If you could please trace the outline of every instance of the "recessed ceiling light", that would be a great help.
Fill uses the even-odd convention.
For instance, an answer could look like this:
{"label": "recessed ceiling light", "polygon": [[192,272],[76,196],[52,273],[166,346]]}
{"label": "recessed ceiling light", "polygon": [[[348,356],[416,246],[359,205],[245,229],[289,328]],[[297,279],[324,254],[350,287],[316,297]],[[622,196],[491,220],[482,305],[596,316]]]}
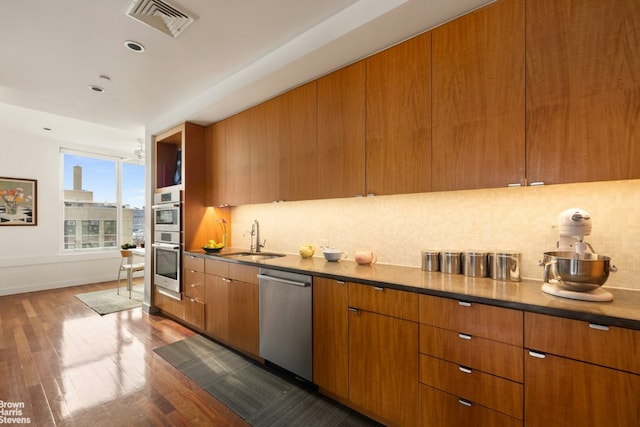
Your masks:
{"label": "recessed ceiling light", "polygon": [[103,87],[95,85],[90,85],[88,86],[90,90],[98,93],[102,93],[106,91],[105,90]]}
{"label": "recessed ceiling light", "polygon": [[139,53],[144,52],[145,49],[143,45],[135,41],[129,40],[128,40],[124,42],[124,45],[130,50],[134,52]]}

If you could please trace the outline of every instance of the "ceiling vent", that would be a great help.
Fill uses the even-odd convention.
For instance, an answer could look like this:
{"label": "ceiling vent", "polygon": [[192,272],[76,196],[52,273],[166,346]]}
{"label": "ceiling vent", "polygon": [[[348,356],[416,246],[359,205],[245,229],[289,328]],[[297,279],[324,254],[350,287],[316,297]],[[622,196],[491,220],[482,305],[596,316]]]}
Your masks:
{"label": "ceiling vent", "polygon": [[126,13],[130,17],[175,38],[176,38],[193,22],[198,18],[190,15],[189,17],[189,13],[165,1],[157,0],[133,0]]}

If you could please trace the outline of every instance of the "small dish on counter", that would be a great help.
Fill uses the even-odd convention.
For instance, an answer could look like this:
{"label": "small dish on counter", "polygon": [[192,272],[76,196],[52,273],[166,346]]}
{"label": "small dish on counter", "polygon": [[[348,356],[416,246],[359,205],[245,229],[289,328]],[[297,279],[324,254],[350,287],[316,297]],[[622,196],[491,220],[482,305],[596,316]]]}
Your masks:
{"label": "small dish on counter", "polygon": [[219,253],[225,247],[213,248],[212,248],[204,246],[204,247],[201,248],[207,253]]}

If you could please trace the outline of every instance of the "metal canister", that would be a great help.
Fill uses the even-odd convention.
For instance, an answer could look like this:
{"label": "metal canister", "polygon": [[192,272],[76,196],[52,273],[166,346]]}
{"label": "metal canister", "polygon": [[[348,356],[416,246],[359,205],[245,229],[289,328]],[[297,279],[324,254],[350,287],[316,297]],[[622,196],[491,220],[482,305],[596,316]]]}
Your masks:
{"label": "metal canister", "polygon": [[463,275],[473,277],[488,277],[487,264],[487,253],[483,252],[473,251],[466,251],[461,255]]}
{"label": "metal canister", "polygon": [[457,251],[441,251],[440,254],[440,268],[442,273],[449,274],[458,274],[461,272],[460,257],[461,253]]}
{"label": "metal canister", "polygon": [[422,250],[422,270],[427,271],[440,271],[440,265],[439,252],[431,250]]}
{"label": "metal canister", "polygon": [[517,252],[495,252],[489,254],[489,269],[490,277],[495,280],[502,281],[520,282],[521,278],[520,275],[521,253]]}

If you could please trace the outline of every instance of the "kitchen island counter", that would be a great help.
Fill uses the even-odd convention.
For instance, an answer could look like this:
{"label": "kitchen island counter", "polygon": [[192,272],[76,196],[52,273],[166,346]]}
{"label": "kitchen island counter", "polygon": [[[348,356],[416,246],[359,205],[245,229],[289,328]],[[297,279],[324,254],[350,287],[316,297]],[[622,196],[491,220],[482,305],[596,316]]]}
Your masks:
{"label": "kitchen island counter", "polygon": [[[304,259],[297,255],[288,255],[255,262],[228,259],[216,254],[205,254],[203,250],[185,251],[185,254],[200,257],[209,257],[260,266],[309,274],[338,280],[349,281],[457,299],[469,302],[475,302],[586,321],[592,323],[624,327],[640,330],[640,291],[604,287],[615,296],[612,302],[590,302],[573,300],[545,294],[541,289],[542,281],[526,280],[519,282],[501,282],[488,278],[480,278],[468,277],[461,274],[445,274],[438,272],[428,272],[416,267],[376,264],[364,266],[348,260],[329,262],[320,257]],[[243,250],[230,248],[224,252],[240,252]]]}

